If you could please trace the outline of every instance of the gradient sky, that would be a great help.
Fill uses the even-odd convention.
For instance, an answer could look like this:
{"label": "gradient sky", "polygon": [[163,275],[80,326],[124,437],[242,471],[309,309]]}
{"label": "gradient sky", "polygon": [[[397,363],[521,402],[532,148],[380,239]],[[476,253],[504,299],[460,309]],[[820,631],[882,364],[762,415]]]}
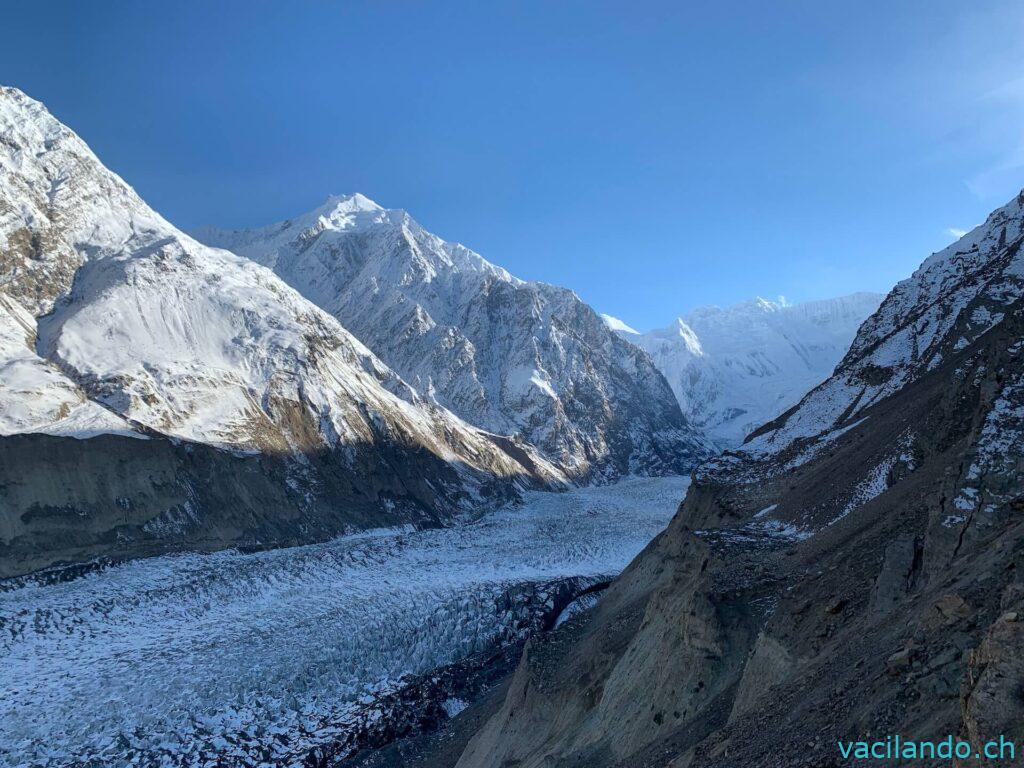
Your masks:
{"label": "gradient sky", "polygon": [[1010,2],[561,2],[219,2],[8,2],[3,5],[0,80],[44,102],[159,211],[184,229],[207,223],[236,227],[266,224],[316,207],[328,194],[360,191],[389,207],[405,208],[428,229],[469,246],[519,276],[570,286],[595,307],[646,330],[702,304],[728,304],[758,295],[801,301],[864,289],[883,291],[1019,191],[1024,178],[1024,6]]}

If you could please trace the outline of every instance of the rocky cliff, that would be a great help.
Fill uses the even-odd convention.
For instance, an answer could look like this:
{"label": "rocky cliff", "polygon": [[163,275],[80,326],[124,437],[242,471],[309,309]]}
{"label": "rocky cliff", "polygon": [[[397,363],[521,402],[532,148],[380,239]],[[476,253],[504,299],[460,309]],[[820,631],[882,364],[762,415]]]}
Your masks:
{"label": "rocky cliff", "polygon": [[[530,644],[502,702],[472,737],[458,762],[459,768],[605,766],[769,768],[845,765],[837,742],[900,735],[905,739],[964,738],[977,749],[990,738],[1021,741],[1024,634],[1024,523],[1024,304],[1023,193],[959,242],[929,258],[911,278],[899,284],[862,328],[834,374],[789,411],[760,429],[744,447],[703,465],[672,524],[627,569],[592,613]],[[921,759],[915,765],[949,764]]]}

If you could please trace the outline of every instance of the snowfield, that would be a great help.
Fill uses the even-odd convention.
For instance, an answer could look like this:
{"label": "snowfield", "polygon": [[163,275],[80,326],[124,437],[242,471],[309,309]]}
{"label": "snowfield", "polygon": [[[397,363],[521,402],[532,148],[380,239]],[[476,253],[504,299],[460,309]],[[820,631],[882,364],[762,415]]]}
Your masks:
{"label": "snowfield", "polygon": [[461,528],[422,531],[398,530],[368,532],[317,545],[248,554],[232,551],[209,555],[166,556],[112,567],[66,583],[21,585],[0,594],[0,764],[15,766],[128,765],[200,765],[218,753],[242,763],[293,764],[311,747],[345,732],[346,719],[375,693],[392,689],[402,675],[422,673],[486,648],[502,637],[514,637],[522,606],[516,606],[517,586],[550,584],[569,577],[604,578],[616,574],[666,525],[686,491],[688,478],[632,478],[611,486],[581,489],[561,494],[531,493],[521,506],[503,508]]}

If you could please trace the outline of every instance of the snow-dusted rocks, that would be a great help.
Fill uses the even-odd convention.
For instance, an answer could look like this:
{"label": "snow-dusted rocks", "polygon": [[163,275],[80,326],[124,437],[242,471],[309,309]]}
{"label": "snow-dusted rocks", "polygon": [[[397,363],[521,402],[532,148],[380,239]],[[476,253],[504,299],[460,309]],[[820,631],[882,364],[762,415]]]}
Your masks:
{"label": "snow-dusted rocks", "polygon": [[855,422],[862,411],[894,393],[967,348],[1004,319],[1024,292],[1024,255],[1020,251],[1024,236],[1024,191],[1017,198],[991,214],[984,223],[947,248],[930,256],[908,279],[901,281],[860,329],[832,377],[810,392],[793,411],[761,430],[747,448],[754,454],[778,452],[795,442],[815,439]]}
{"label": "snow-dusted rocks", "polygon": [[[243,257],[197,243],[149,208],[125,182],[105,168],[79,137],[19,90],[0,88],[0,356],[0,428],[5,432],[50,432],[78,437],[129,432],[208,445],[237,456],[252,455],[281,461],[294,510],[306,510],[294,538],[315,526],[317,499],[330,494],[333,505],[359,508],[362,525],[371,522],[374,504],[389,521],[406,517],[436,519],[508,498],[514,487],[558,482],[561,474],[526,445],[478,430],[413,390],[329,315],[302,297],[269,270]],[[192,509],[168,513],[183,531],[215,510]],[[49,495],[46,504],[69,513],[81,501]],[[231,527],[241,535],[248,526],[241,511]],[[17,517],[22,512],[9,497],[2,510]],[[7,531],[10,537],[25,534],[20,522]],[[29,494],[16,504],[43,504]],[[131,498],[108,502],[130,506]],[[119,533],[119,540],[143,533]]]}
{"label": "snow-dusted rocks", "polygon": [[608,477],[637,472],[663,473],[687,470],[708,453],[707,441],[683,417],[667,384],[647,356],[608,329],[601,317],[569,290],[517,279],[463,246],[433,236],[401,210],[387,210],[359,194],[332,198],[308,214],[258,230],[230,231],[207,228],[195,233],[201,241],[236,252],[268,267],[307,298],[334,316],[418,391],[478,427],[532,444],[573,478]]}
{"label": "snow-dusted rocks", "polygon": [[724,448],[738,446],[751,431],[785,411],[816,385],[828,377],[845,353],[860,324],[877,308],[883,296],[869,293],[859,293],[838,298],[792,305],[758,299],[723,309],[708,307],[695,310],[668,327],[640,334],[613,318],[605,318],[611,328],[633,343],[647,351],[670,384],[686,417]]}

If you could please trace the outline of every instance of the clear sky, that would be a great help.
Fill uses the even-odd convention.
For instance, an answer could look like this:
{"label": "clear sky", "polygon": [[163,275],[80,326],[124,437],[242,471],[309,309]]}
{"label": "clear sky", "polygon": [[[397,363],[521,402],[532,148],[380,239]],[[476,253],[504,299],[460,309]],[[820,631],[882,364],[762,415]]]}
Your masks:
{"label": "clear sky", "polygon": [[389,207],[405,208],[428,229],[469,246],[520,276],[569,286],[598,309],[646,330],[700,304],[728,304],[758,295],[801,301],[864,289],[883,291],[1019,190],[1024,182],[1024,8],[1016,2],[930,0],[918,2],[479,2],[226,2],[4,2],[0,79],[45,102],[156,208],[180,227],[261,225],[310,210],[331,193],[362,192]]}

